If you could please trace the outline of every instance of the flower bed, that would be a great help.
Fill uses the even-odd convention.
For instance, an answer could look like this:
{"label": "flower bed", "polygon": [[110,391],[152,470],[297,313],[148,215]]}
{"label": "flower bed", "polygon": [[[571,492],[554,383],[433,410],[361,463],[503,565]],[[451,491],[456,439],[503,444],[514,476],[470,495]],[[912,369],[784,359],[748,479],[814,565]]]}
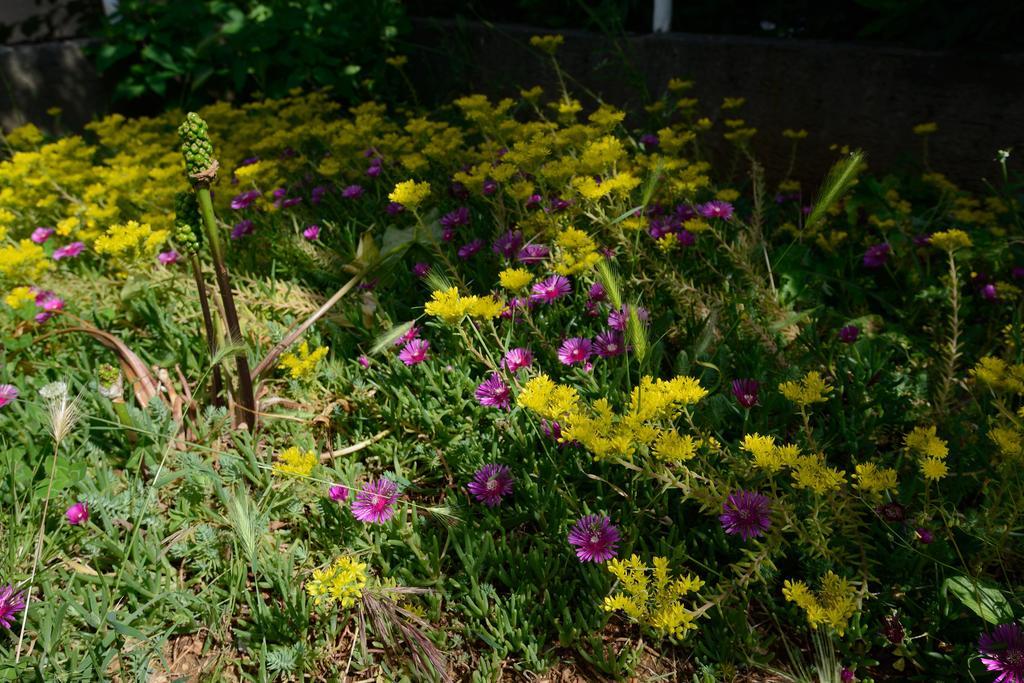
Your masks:
{"label": "flower bed", "polygon": [[[912,131],[924,140],[923,169],[912,176],[870,175],[863,155],[844,149],[818,189],[791,180],[803,131],[787,130],[792,158],[767,169],[750,155],[741,97],[707,108],[686,94],[691,84],[673,78],[639,130],[624,126],[625,112],[535,88],[498,103],[473,94],[432,112],[365,102],[346,111],[321,93],[137,120],[114,116],[91,124],[85,136],[48,140],[30,126],[7,135],[10,155],[0,166],[0,273],[5,289],[2,495],[8,551],[0,562],[0,651],[49,678],[135,676],[172,672],[186,649],[191,673],[242,675],[490,680],[570,667],[591,678],[695,673],[727,679],[737,671],[816,669],[821,680],[958,679],[989,670],[1019,681],[1022,459],[1019,253],[1020,189],[1005,172],[987,197],[964,192],[927,165],[928,123]],[[732,145],[732,158],[708,158],[707,141],[720,135]],[[559,41],[547,36],[533,45],[554,57]]]}

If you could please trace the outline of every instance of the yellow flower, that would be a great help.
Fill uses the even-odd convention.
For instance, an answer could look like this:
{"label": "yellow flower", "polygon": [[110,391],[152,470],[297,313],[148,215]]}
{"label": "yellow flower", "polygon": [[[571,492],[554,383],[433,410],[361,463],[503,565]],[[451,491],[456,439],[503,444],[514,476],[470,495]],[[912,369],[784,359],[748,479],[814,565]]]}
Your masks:
{"label": "yellow flower", "polygon": [[303,380],[309,379],[315,374],[318,364],[328,353],[329,347],[319,347],[311,352],[309,348],[308,342],[303,341],[295,353],[287,353],[282,356],[279,365],[288,370],[292,379]]}
{"label": "yellow flower", "polygon": [[519,291],[525,288],[532,282],[533,278],[532,274],[528,270],[521,268],[509,268],[502,271],[499,275],[499,280],[502,287],[511,291]]}
{"label": "yellow flower", "polygon": [[736,190],[731,188],[726,188],[716,192],[715,198],[722,201],[735,202],[740,197],[740,193]]}
{"label": "yellow flower", "polygon": [[26,304],[35,301],[35,296],[29,287],[25,286],[20,286],[11,290],[4,300],[7,305],[13,309],[17,309]]}
{"label": "yellow flower", "polygon": [[565,415],[575,411],[580,398],[574,388],[555,384],[546,374],[541,374],[525,383],[517,399],[518,405],[528,409],[549,420],[557,420],[564,419]]}
{"label": "yellow flower", "polygon": [[808,131],[801,129],[797,130],[789,129],[785,129],[782,133],[783,137],[794,140],[805,139],[808,135]]}
{"label": "yellow flower", "polygon": [[137,261],[151,260],[166,241],[169,236],[169,230],[153,230],[149,223],[141,223],[131,220],[126,223],[113,225],[103,234],[95,240],[95,253],[108,255],[116,259],[132,261]]}
{"label": "yellow flower", "polygon": [[700,443],[691,436],[678,434],[673,428],[660,433],[654,444],[654,452],[659,459],[669,462],[686,462],[695,456]]}
{"label": "yellow flower", "polygon": [[965,248],[973,245],[967,233],[958,229],[951,229],[949,230],[933,233],[930,238],[930,243],[934,246],[947,251],[954,251],[959,248]]}
{"label": "yellow flower", "polygon": [[401,204],[407,208],[414,209],[425,199],[430,195],[430,187],[429,183],[409,180],[397,183],[394,189],[388,196],[391,201]]}
{"label": "yellow flower", "polygon": [[556,237],[555,242],[559,249],[555,262],[554,268],[557,273],[563,275],[571,275],[588,270],[596,264],[602,257],[597,252],[597,246],[593,239],[583,231],[570,226]]}
{"label": "yellow flower", "polygon": [[745,102],[745,98],[741,97],[725,97],[721,106],[723,110],[735,109],[743,106]]}
{"label": "yellow flower", "polygon": [[407,56],[403,55],[398,55],[386,58],[385,61],[387,64],[396,68],[399,68],[405,65],[408,61]]}
{"label": "yellow flower", "polygon": [[920,468],[924,477],[930,481],[937,481],[945,477],[948,473],[948,467],[944,461],[937,458],[927,457],[920,460]]}
{"label": "yellow flower", "polygon": [[794,486],[798,488],[806,488],[810,489],[819,495],[838,490],[845,481],[845,472],[826,466],[823,454],[798,456],[792,464],[792,474]]}
{"label": "yellow flower", "polygon": [[915,135],[924,136],[936,133],[938,130],[938,125],[934,122],[926,122],[914,126],[912,130]]}
{"label": "yellow flower", "polygon": [[936,426],[916,427],[906,436],[905,443],[908,449],[915,452],[922,457],[943,460],[947,457],[948,453],[947,443],[936,435]]}
{"label": "yellow flower", "polygon": [[255,180],[255,179],[265,167],[264,162],[258,160],[257,162],[237,168],[234,173],[240,184],[247,184]]}
{"label": "yellow flower", "polygon": [[698,616],[681,601],[687,594],[698,592],[705,583],[694,574],[675,578],[670,577],[668,558],[654,557],[650,568],[634,554],[628,560],[612,559],[607,564],[608,571],[618,579],[619,591],[605,599],[603,606],[604,611],[621,611],[634,621],[654,629],[664,636],[683,638],[690,631],[696,629],[694,622]]}
{"label": "yellow flower", "polygon": [[21,239],[17,245],[11,244],[0,247],[0,275],[12,281],[36,281],[48,270],[52,267],[52,261],[48,259],[42,247],[27,239]]}
{"label": "yellow flower", "polygon": [[857,610],[856,592],[847,579],[837,576],[830,569],[822,579],[822,587],[816,596],[803,581],[791,581],[787,579],[784,583],[783,594],[786,600],[794,603],[806,612],[809,624],[813,629],[822,624],[833,627],[841,637],[849,620]]}
{"label": "yellow flower", "polygon": [[278,455],[278,461],[273,464],[273,473],[280,475],[303,477],[309,477],[318,462],[317,454],[313,451],[302,452],[298,447],[293,446]]}
{"label": "yellow flower", "polygon": [[805,406],[815,403],[826,402],[829,394],[833,388],[825,381],[817,371],[811,371],[799,382],[788,381],[780,384],[779,388],[785,397],[801,406]]}
{"label": "yellow flower", "polygon": [[530,44],[535,47],[551,55],[555,54],[557,48],[564,43],[564,39],[563,35],[553,34],[551,35],[535,35],[530,38]]}
{"label": "yellow flower", "polygon": [[348,557],[339,557],[333,564],[325,569],[314,569],[312,579],[306,583],[306,591],[312,598],[315,606],[338,604],[342,609],[354,606],[356,600],[360,598],[367,582],[366,564],[357,562]]}
{"label": "yellow flower", "polygon": [[486,296],[482,297],[472,296],[465,299],[466,305],[466,311],[470,316],[480,319],[492,319],[498,317],[504,309],[505,305],[504,301],[493,296]]}
{"label": "yellow flower", "polygon": [[855,465],[855,477],[859,488],[869,494],[880,494],[885,491],[895,489],[897,485],[896,470],[889,468],[880,468],[871,462]]}
{"label": "yellow flower", "polygon": [[431,300],[425,304],[425,312],[429,315],[440,318],[449,323],[455,323],[462,319],[466,313],[467,303],[460,295],[456,286],[443,291],[439,290],[432,292]]}

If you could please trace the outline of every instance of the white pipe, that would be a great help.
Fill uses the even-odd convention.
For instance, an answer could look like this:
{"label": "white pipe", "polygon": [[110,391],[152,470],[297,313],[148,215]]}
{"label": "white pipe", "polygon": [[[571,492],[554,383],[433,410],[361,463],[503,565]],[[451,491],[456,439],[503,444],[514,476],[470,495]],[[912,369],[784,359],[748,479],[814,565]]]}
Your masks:
{"label": "white pipe", "polygon": [[653,13],[652,32],[656,33],[663,32],[668,32],[671,30],[672,10],[672,0],[654,0]]}

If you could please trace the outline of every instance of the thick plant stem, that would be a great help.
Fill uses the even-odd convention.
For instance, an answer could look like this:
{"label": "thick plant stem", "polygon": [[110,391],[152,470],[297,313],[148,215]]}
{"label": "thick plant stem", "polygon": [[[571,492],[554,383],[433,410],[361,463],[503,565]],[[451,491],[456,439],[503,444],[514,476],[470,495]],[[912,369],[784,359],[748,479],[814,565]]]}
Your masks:
{"label": "thick plant stem", "polygon": [[[229,277],[217,229],[209,187],[202,185],[197,185],[196,190],[206,235],[208,239],[227,326],[228,336],[232,344],[242,345],[243,341]],[[238,416],[250,429],[254,429],[256,424],[255,399],[247,355],[243,350],[235,355],[238,378],[236,401]]]}
{"label": "thick plant stem", "polygon": [[[207,288],[202,274],[200,262],[197,254],[192,254],[191,259],[192,268],[197,288],[210,355],[212,361],[217,357],[217,345],[216,334],[209,304]],[[218,406],[224,405],[221,393],[223,388],[221,370],[219,363],[214,363],[212,370],[211,398],[213,405]]]}

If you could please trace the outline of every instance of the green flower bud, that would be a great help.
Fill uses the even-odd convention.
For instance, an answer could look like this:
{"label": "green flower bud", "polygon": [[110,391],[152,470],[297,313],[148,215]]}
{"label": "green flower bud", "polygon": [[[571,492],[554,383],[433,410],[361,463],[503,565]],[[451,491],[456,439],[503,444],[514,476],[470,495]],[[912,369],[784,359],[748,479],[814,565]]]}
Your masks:
{"label": "green flower bud", "polygon": [[197,113],[189,112],[178,130],[179,137],[181,141],[181,149],[188,176],[194,182],[210,182],[215,175],[217,163],[213,155],[213,148],[209,137],[207,124]]}
{"label": "green flower bud", "polygon": [[175,197],[175,215],[174,240],[184,253],[195,254],[199,249],[202,235],[198,203],[194,192],[178,192]]}

